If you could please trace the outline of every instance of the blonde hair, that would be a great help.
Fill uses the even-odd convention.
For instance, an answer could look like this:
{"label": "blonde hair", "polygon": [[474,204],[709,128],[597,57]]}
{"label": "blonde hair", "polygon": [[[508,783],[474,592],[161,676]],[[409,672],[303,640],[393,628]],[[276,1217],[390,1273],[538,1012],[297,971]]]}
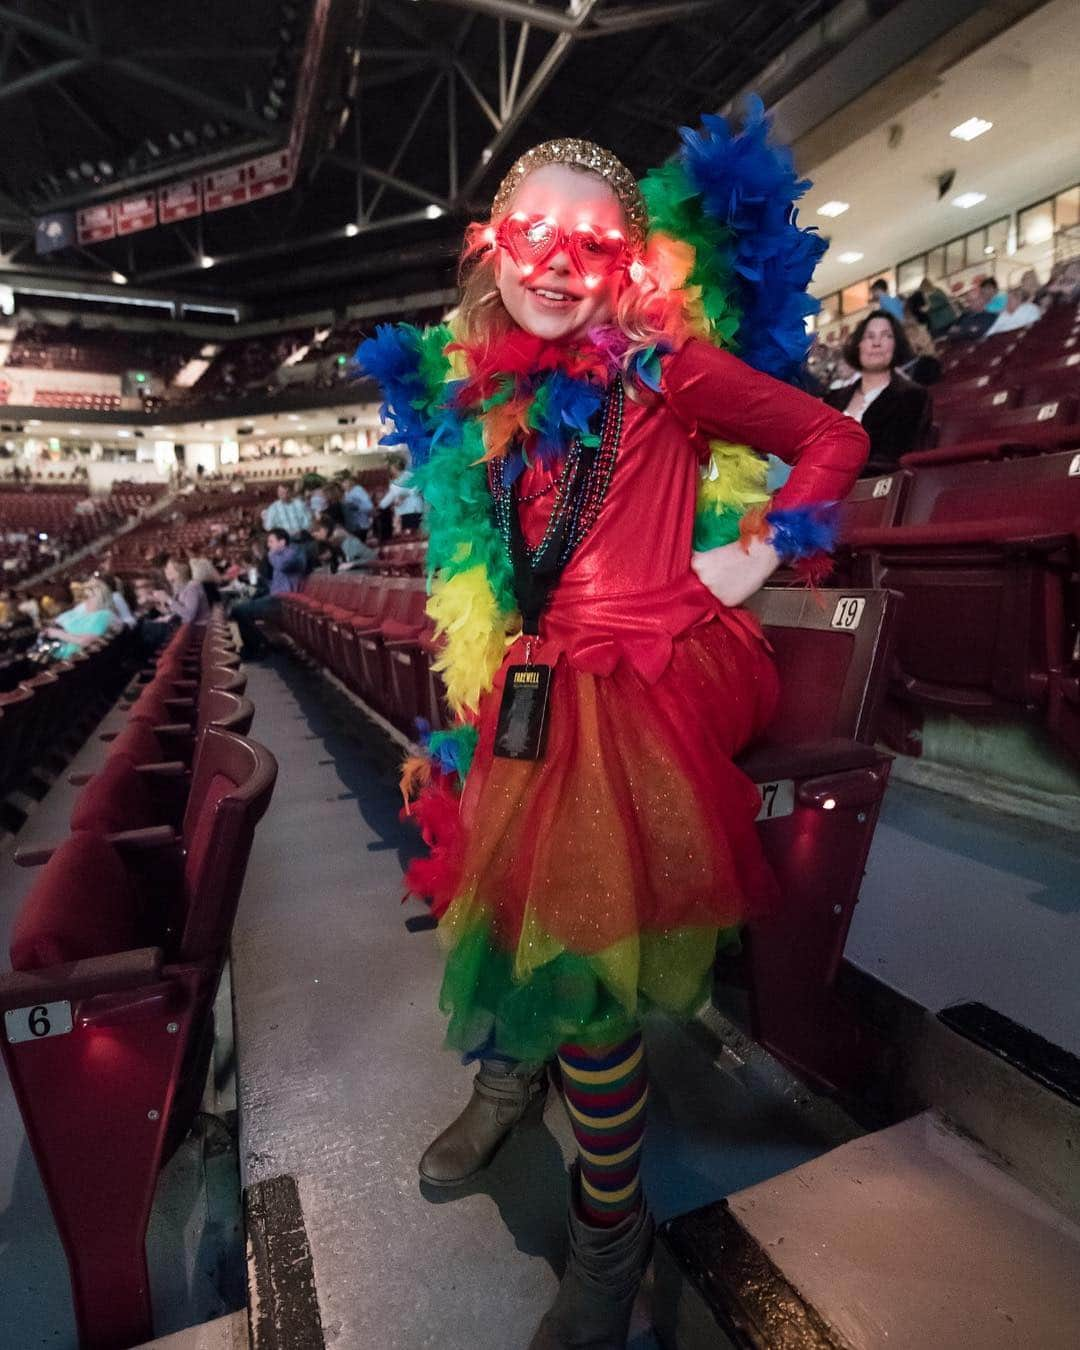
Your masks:
{"label": "blonde hair", "polygon": [[[507,311],[498,288],[495,269],[495,251],[492,247],[479,252],[474,239],[467,235],[458,270],[461,298],[449,321],[455,339],[468,344],[492,345],[515,329],[515,322]],[[614,325],[628,341],[627,349],[618,360],[625,379],[636,354],[662,340],[672,346],[671,301],[647,274],[642,282],[628,281],[619,296],[612,319]],[[577,172],[586,173],[609,186],[604,178],[579,165],[569,164]],[[628,392],[634,394],[636,390],[628,385]]]}
{"label": "blonde hair", "polygon": [[81,603],[85,604],[92,599],[98,609],[112,608],[112,593],[106,583],[102,579],[94,577],[82,584],[81,597]]}

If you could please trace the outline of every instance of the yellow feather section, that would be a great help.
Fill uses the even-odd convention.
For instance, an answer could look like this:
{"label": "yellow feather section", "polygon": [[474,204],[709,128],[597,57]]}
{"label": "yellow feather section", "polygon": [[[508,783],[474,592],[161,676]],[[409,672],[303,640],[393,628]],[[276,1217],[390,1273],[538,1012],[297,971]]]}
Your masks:
{"label": "yellow feather section", "polygon": [[766,487],[768,463],[746,446],[715,441],[710,443],[710,461],[699,488],[697,508],[717,511],[726,507],[745,508],[767,502],[770,498]]}
{"label": "yellow feather section", "polygon": [[475,711],[481,695],[489,690],[505,652],[505,624],[483,566],[477,565],[446,579],[435,575],[426,610],[435,623],[437,636],[445,637],[445,647],[432,666],[444,676],[450,708],[460,717],[466,710]]}

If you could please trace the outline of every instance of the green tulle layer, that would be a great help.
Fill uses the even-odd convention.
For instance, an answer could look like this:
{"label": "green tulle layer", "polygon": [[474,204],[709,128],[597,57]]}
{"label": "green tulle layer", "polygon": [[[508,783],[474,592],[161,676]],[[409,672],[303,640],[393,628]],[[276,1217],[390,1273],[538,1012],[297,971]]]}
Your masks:
{"label": "green tulle layer", "polygon": [[[501,949],[493,939],[488,920],[472,918],[465,929],[454,934],[448,956],[439,1004],[448,1017],[447,1046],[467,1054],[494,1052],[523,1062],[538,1063],[552,1058],[563,1043],[599,1046],[622,1042],[635,1032],[644,1013],[654,1009],[683,1020],[694,1016],[709,996],[711,973],[717,949],[737,941],[737,929],[687,928],[633,936],[592,957],[563,951],[521,974],[521,966],[530,964],[530,956]],[[550,951],[550,939],[541,944]]]}

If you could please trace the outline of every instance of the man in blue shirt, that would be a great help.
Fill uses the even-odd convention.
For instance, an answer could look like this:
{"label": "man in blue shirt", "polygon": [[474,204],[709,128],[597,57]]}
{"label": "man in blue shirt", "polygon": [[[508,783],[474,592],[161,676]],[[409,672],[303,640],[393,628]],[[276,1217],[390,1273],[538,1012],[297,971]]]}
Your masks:
{"label": "man in blue shirt", "polygon": [[258,626],[260,620],[276,618],[280,611],[280,595],[301,590],[306,572],[305,551],[290,542],[288,531],[280,527],[268,530],[266,541],[267,557],[271,570],[269,595],[235,604],[230,615],[237,623],[242,641],[242,658],[253,661],[266,653],[266,643]]}
{"label": "man in blue shirt", "polygon": [[361,540],[365,540],[372,523],[374,512],[374,504],[366,489],[349,474],[342,479],[344,517],[346,530]]}
{"label": "man in blue shirt", "polygon": [[879,278],[871,284],[871,301],[876,304],[879,310],[892,316],[899,323],[903,323],[904,313],[903,302],[897,297],[890,295],[887,281],[883,278]]}
{"label": "man in blue shirt", "polygon": [[312,517],[308,508],[302,499],[294,497],[290,485],[280,484],[277,489],[277,499],[262,512],[263,527],[268,530],[279,529],[287,531],[289,535],[295,535],[309,529]]}

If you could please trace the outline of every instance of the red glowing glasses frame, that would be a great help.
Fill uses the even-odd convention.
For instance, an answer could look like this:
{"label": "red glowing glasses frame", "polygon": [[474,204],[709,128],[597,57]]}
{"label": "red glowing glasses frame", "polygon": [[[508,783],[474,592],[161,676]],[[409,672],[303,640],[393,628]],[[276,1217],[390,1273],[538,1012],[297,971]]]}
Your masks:
{"label": "red glowing glasses frame", "polygon": [[569,230],[563,230],[549,216],[529,216],[522,212],[513,212],[496,225],[485,226],[479,233],[484,244],[503,248],[526,277],[540,269],[544,263],[558,252],[565,251],[587,287],[591,289],[617,270],[629,269],[634,261],[634,254],[622,232],[616,229],[600,230],[587,221],[581,221]]}

